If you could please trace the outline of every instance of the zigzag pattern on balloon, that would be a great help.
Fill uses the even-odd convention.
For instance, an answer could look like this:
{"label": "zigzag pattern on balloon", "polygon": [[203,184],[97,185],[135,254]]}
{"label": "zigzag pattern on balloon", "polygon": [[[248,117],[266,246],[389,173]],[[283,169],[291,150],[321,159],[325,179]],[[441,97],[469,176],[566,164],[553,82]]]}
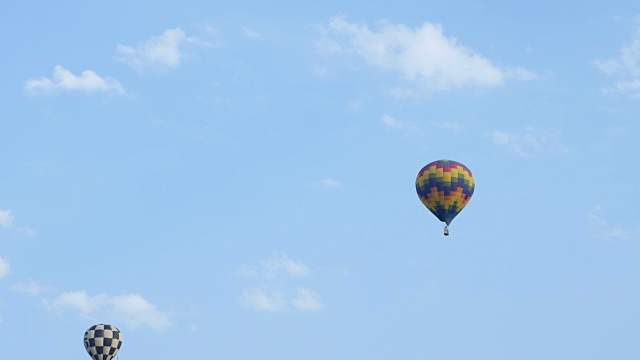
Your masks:
{"label": "zigzag pattern on balloon", "polygon": [[448,225],[459,212],[466,206],[474,192],[475,182],[471,171],[465,166],[459,162],[448,160],[438,160],[430,163],[423,167],[418,174],[416,180],[416,191],[421,201],[439,220],[444,222]]}

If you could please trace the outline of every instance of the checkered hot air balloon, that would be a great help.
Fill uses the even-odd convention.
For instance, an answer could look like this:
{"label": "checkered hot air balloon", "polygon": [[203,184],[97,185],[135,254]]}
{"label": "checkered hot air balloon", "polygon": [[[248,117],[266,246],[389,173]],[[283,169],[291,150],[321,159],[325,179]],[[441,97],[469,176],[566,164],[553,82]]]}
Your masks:
{"label": "checkered hot air balloon", "polygon": [[90,327],[84,334],[84,345],[86,350],[94,360],[111,360],[118,352],[122,343],[122,335],[118,329],[115,326],[103,324],[98,324]]}
{"label": "checkered hot air balloon", "polygon": [[448,160],[438,160],[428,164],[421,169],[417,176],[415,185],[417,193],[421,201],[438,219],[446,224],[444,234],[449,235],[448,226],[456,216],[467,204],[471,198],[474,191],[475,185],[474,179],[470,170],[465,166],[459,162]]}

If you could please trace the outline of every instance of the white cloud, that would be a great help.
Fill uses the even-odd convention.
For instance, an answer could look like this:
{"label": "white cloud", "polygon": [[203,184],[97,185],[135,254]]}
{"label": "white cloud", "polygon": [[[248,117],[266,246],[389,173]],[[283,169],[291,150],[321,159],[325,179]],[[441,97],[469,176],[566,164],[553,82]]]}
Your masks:
{"label": "white cloud", "polygon": [[338,189],[343,187],[343,186],[342,182],[330,177],[329,177],[318,181],[316,181],[309,184],[313,187],[317,187],[329,189]]}
{"label": "white cloud", "polygon": [[592,236],[608,241],[615,241],[636,239],[640,239],[640,226],[634,230],[619,224],[610,224],[604,217],[602,207],[598,204],[591,208],[587,215],[588,225],[588,229]]}
{"label": "white cloud", "polygon": [[55,92],[60,90],[69,91],[98,92],[102,92],[118,94],[125,94],[124,89],[116,79],[108,77],[101,77],[91,70],[84,70],[79,76],[75,75],[70,71],[59,65],[55,65],[52,78],[43,77],[39,79],[28,80],[25,85],[25,89],[29,92],[34,94]]}
{"label": "white cloud", "polygon": [[234,274],[241,277],[247,277],[247,278],[260,276],[271,279],[279,277],[283,274],[295,277],[304,277],[309,275],[310,271],[307,265],[301,262],[290,259],[286,254],[274,252],[271,256],[262,261],[260,267],[251,267],[244,265],[238,270]]}
{"label": "white cloud", "polygon": [[[187,36],[185,32],[179,28],[165,30],[160,36],[156,36],[139,43],[135,46],[130,46],[118,44],[117,46],[118,60],[124,62],[138,71],[149,69],[161,70],[174,68],[178,67],[185,56],[183,49],[184,44],[192,44],[204,46],[209,46],[213,44],[194,37]],[[208,32],[215,34],[215,30],[208,25],[203,28]]]}
{"label": "white cloud", "polygon": [[320,77],[326,77],[329,73],[329,71],[327,67],[321,66],[313,66],[312,68],[312,72],[315,76]]}
{"label": "white cloud", "polygon": [[607,75],[618,77],[619,81],[612,86],[604,89],[605,93],[617,92],[626,94],[630,96],[640,98],[640,27],[636,32],[635,37],[632,41],[621,46],[620,53],[617,57],[603,60],[597,60],[593,61],[594,66]]}
{"label": "white cloud", "polygon": [[614,74],[620,70],[621,70],[621,67],[617,59],[610,59],[608,60],[595,60],[593,63],[599,70],[609,75],[610,75]]}
{"label": "white cloud", "polygon": [[[215,27],[210,24],[200,24],[196,27],[208,37],[211,39],[215,40],[218,36],[219,35],[218,31]],[[206,46],[210,46],[218,44],[217,43],[217,41],[204,41],[199,39],[191,38],[191,39],[196,41],[196,42]]]}
{"label": "white cloud", "polygon": [[633,76],[640,76],[640,35],[630,43],[626,44],[621,48],[619,57],[605,60],[598,60],[594,61],[595,66],[600,70],[606,74],[627,73]]}
{"label": "white cloud", "polygon": [[25,227],[13,227],[17,224],[15,224],[15,217],[11,210],[0,210],[0,228],[14,228],[17,234],[20,236],[26,236],[28,237],[36,235],[36,231],[32,229]]}
{"label": "white cloud", "polygon": [[244,36],[251,38],[258,38],[262,37],[262,35],[246,26],[243,26],[242,28]]}
{"label": "white cloud", "polygon": [[389,115],[386,114],[382,116],[382,120],[383,124],[391,128],[402,129],[406,129],[410,127],[408,124],[402,121],[398,120],[393,117]]}
{"label": "white cloud", "polygon": [[613,149],[615,144],[625,142],[631,133],[628,126],[616,125],[612,126],[606,127],[600,131],[601,135],[601,139],[595,143],[595,146],[600,153],[607,153],[612,154]]}
{"label": "white cloud", "polygon": [[432,125],[438,128],[455,131],[460,131],[464,129],[464,125],[457,122],[436,121],[431,121]]}
{"label": "white cloud", "polygon": [[306,288],[297,288],[293,297],[294,289],[290,284],[293,280],[297,282],[311,274],[308,266],[301,262],[293,260],[281,253],[275,253],[262,262],[258,270],[250,269],[243,267],[241,271],[236,273],[243,277],[259,280],[257,284],[245,288],[239,299],[242,304],[255,310],[275,312],[287,310],[289,302],[296,310],[318,310],[324,307],[318,294]]}
{"label": "white cloud", "polygon": [[234,273],[235,276],[246,277],[254,277],[258,275],[258,271],[254,268],[249,267],[245,265],[243,265],[236,271]]}
{"label": "white cloud", "polygon": [[27,283],[23,283],[21,282],[14,284],[11,288],[12,291],[21,293],[25,293],[31,296],[35,296],[41,293],[45,290],[47,289],[47,288],[34,282],[35,281],[30,281]]}
{"label": "white cloud", "polygon": [[426,132],[417,124],[411,122],[400,120],[388,114],[383,114],[381,121],[386,127],[397,130],[401,131],[405,134],[416,136],[425,136]]}
{"label": "white cloud", "polygon": [[66,308],[74,308],[84,314],[89,314],[96,311],[99,308],[104,306],[108,301],[109,297],[104,294],[97,295],[93,297],[87,295],[86,291],[77,291],[75,292],[66,292],[52,300],[43,299],[43,304],[50,310],[62,311]]}
{"label": "white cloud", "polygon": [[69,308],[80,311],[81,314],[86,317],[94,316],[105,317],[110,317],[117,321],[122,321],[132,328],[146,326],[155,329],[162,329],[168,327],[171,323],[168,314],[158,311],[155,305],[149,302],[139,295],[135,294],[115,296],[109,296],[105,294],[99,294],[94,296],[90,296],[84,291],[67,292],[53,299],[44,299],[43,304],[51,311],[61,312]]}
{"label": "white cloud", "polygon": [[22,235],[23,236],[27,236],[29,237],[34,236],[38,233],[36,231],[30,228],[22,227],[18,227],[16,230],[18,234]]}
{"label": "white cloud", "polygon": [[270,291],[259,288],[252,288],[244,290],[241,300],[245,305],[260,311],[269,311],[273,312],[285,310],[286,308],[286,302],[284,301],[284,297],[279,291]]}
{"label": "white cloud", "polygon": [[297,288],[297,295],[292,301],[292,303],[296,309],[301,310],[308,310],[315,311],[323,309],[324,305],[321,301],[318,295],[314,292],[305,288]]}
{"label": "white cloud", "polygon": [[544,154],[562,154],[568,151],[567,146],[562,142],[559,134],[554,132],[544,132],[534,128],[528,127],[523,134],[509,133],[497,130],[488,134],[489,139],[498,147],[503,149],[516,156],[527,158],[533,157]]}
{"label": "white cloud", "polygon": [[11,210],[0,210],[0,227],[8,228],[12,226],[15,218]]}
{"label": "white cloud", "polygon": [[[442,25],[426,22],[421,27],[413,29],[401,24],[397,25],[386,21],[381,21],[379,30],[373,31],[365,25],[350,23],[341,17],[335,17],[329,21],[328,28],[321,28],[325,36],[321,43],[328,53],[354,54],[362,58],[370,65],[376,68],[401,73],[407,80],[415,82],[429,89],[442,89],[475,86],[485,87],[501,85],[508,79],[529,79],[534,77],[533,73],[521,68],[502,68],[493,64],[486,58],[466,46],[459,44],[455,38],[444,36]],[[395,89],[395,93],[412,94],[411,90]]]}
{"label": "white cloud", "polygon": [[611,87],[604,88],[602,91],[605,93],[622,93],[627,95],[633,98],[640,98],[640,79],[635,79],[637,80],[625,81],[619,82]]}
{"label": "white cloud", "polygon": [[284,254],[278,253],[274,253],[272,256],[263,262],[263,265],[266,271],[267,277],[274,277],[278,275],[282,271],[283,271],[292,276],[297,277],[303,277],[309,275],[309,269],[304,263],[292,260]]}
{"label": "white cloud", "polygon": [[132,295],[125,295],[112,297],[110,302],[114,312],[120,316],[124,317],[125,322],[134,327],[146,325],[156,329],[166,328],[170,323],[169,317],[167,314],[159,312],[156,308],[157,307],[138,295],[134,294]]}
{"label": "white cloud", "polygon": [[10,272],[10,265],[8,261],[5,258],[1,257],[0,258],[0,278],[7,276]]}

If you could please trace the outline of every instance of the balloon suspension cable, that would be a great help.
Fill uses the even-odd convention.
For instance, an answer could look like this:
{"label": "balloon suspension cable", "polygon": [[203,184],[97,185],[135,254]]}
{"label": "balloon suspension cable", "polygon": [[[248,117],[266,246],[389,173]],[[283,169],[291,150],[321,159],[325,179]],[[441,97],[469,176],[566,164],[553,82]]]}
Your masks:
{"label": "balloon suspension cable", "polygon": [[449,235],[449,230],[447,225],[445,225],[444,230],[444,235],[447,236]]}

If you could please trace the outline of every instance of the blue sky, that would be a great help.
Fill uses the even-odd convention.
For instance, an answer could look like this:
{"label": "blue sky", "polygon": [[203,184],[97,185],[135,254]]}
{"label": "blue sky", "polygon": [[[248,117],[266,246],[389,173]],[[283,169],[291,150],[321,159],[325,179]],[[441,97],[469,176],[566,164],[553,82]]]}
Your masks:
{"label": "blue sky", "polygon": [[[174,5],[149,1],[59,2],[5,0],[0,15],[3,26],[0,125],[0,355],[17,360],[44,357],[86,359],[81,336],[94,323],[111,323],[125,335],[119,358],[192,359],[631,359],[640,357],[640,291],[638,255],[640,244],[638,147],[640,104],[640,9],[624,0],[589,4],[583,2],[397,1],[386,5],[363,2],[228,2],[185,1]],[[473,171],[477,185],[472,201],[452,223],[450,237],[442,237],[442,224],[419,202],[413,183],[421,166],[443,157],[462,162]]]}

